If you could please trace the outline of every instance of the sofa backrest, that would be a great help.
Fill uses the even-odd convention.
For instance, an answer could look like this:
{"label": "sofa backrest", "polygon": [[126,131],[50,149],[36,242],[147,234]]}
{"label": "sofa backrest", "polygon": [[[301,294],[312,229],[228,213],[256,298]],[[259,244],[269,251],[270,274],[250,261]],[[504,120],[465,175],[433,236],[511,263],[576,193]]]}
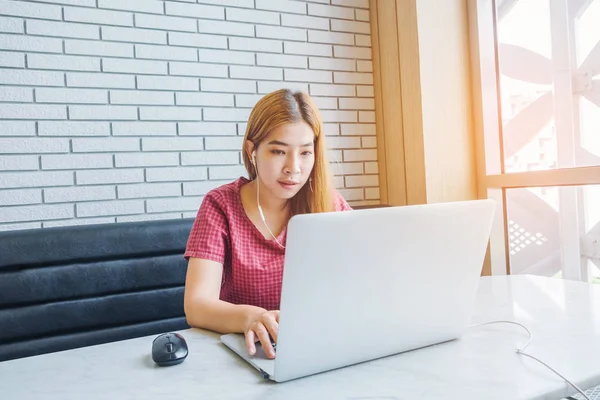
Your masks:
{"label": "sofa backrest", "polygon": [[186,243],[193,221],[187,219],[65,227],[5,232],[0,232],[0,361],[39,354],[187,328],[183,307],[183,294],[187,263],[183,257]]}

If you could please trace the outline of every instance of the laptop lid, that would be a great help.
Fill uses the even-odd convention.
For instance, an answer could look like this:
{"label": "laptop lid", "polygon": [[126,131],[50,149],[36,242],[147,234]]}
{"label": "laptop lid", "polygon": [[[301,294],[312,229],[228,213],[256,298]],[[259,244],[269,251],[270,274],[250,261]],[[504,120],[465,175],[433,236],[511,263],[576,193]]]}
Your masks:
{"label": "laptop lid", "polygon": [[289,221],[282,289],[280,321],[273,379],[281,382],[458,338],[468,325],[491,229],[495,203],[491,200],[472,201],[361,210],[344,212],[297,215]]}

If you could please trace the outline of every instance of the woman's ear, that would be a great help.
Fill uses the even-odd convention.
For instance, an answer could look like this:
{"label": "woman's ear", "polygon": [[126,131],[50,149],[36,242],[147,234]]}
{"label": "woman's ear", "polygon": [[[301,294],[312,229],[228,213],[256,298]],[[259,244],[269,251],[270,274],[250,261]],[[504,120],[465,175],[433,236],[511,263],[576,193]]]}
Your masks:
{"label": "woman's ear", "polygon": [[251,161],[252,161],[253,157],[252,154],[255,150],[255,147],[253,142],[249,140],[246,140],[245,143],[245,149],[246,153]]}

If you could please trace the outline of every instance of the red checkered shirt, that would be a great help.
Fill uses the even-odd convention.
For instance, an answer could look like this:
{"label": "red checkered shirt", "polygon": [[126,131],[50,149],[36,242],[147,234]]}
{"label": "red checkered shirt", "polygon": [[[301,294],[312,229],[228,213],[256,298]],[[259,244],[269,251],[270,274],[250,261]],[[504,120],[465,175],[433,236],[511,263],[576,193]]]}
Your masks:
{"label": "red checkered shirt", "polygon": [[[191,257],[212,260],[223,264],[223,275],[220,294],[220,299],[231,303],[253,305],[269,310],[279,310],[284,262],[284,250],[273,240],[266,239],[248,217],[243,207],[240,194],[240,187],[249,182],[247,178],[241,177],[233,182],[212,190],[206,194],[199,209],[188,239],[186,250],[184,256],[187,260]],[[352,210],[341,195],[336,192],[336,211]],[[285,247],[287,232],[286,226],[277,238]]]}

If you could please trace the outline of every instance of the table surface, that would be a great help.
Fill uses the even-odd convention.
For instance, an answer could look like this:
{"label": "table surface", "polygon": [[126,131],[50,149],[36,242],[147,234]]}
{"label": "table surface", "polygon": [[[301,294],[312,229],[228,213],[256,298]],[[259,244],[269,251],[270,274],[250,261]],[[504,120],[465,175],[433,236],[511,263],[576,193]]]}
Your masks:
{"label": "table surface", "polygon": [[[0,362],[0,399],[142,399],[147,400],[162,399],[322,399],[487,399],[509,400],[516,399],[561,399],[575,391],[557,376],[535,361],[515,353],[515,349],[527,342],[528,336],[523,328],[509,324],[493,324],[469,329],[457,340],[283,383],[264,381],[257,371],[223,345],[216,333],[195,329],[180,331],[188,342],[190,353],[182,364],[169,367],[157,367],[151,359],[150,352],[152,341],[156,335],[4,362]],[[472,320],[473,324],[495,320],[509,320],[523,323],[533,332],[533,339],[526,351],[544,361],[584,389],[600,384],[600,287],[583,283],[531,276],[497,276],[481,278]]]}

